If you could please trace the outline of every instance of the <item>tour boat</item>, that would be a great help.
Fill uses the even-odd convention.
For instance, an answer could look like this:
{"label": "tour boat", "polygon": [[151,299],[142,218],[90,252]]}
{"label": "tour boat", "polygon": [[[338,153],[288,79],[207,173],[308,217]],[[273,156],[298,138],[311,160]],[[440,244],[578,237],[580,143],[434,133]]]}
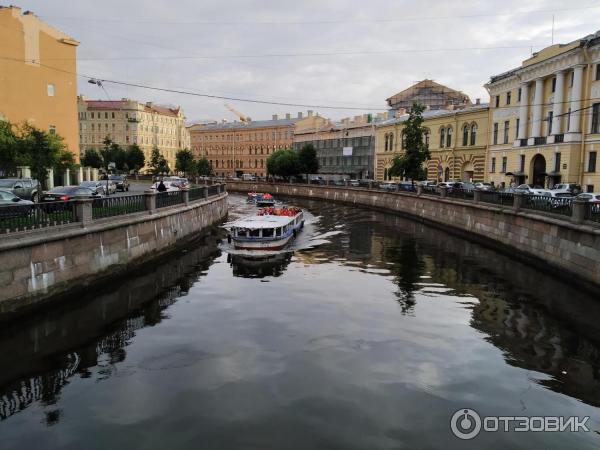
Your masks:
{"label": "tour boat", "polygon": [[230,233],[228,237],[229,242],[233,241],[235,249],[246,250],[280,250],[291,240],[304,225],[304,218],[302,209],[295,207],[286,207],[278,208],[270,207],[260,209],[256,215],[246,217],[233,222],[229,226]]}
{"label": "tour boat", "polygon": [[256,198],[256,205],[260,207],[269,207],[274,206],[275,202],[275,201],[272,195],[268,193],[263,193],[265,194],[258,194]]}

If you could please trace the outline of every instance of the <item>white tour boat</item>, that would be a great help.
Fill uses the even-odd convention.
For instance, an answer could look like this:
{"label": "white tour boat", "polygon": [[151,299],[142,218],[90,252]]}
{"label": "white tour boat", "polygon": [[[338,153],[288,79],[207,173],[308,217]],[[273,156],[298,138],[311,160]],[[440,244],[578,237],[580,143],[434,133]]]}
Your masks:
{"label": "white tour boat", "polygon": [[229,242],[233,241],[235,249],[246,250],[278,250],[283,248],[297,233],[304,225],[304,218],[302,209],[294,207],[284,207],[280,208],[264,208],[259,210],[257,215],[245,217],[234,222],[229,225],[230,233],[228,237]]}

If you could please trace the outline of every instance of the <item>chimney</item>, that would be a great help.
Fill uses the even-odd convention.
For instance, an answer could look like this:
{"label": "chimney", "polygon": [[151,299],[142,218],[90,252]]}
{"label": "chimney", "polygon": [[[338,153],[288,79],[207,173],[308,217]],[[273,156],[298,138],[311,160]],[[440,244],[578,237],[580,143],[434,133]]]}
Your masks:
{"label": "chimney", "polygon": [[312,110],[308,110],[308,117],[312,117],[313,116],[313,112]]}
{"label": "chimney", "polygon": [[481,100],[480,98],[476,98],[476,103],[474,104],[479,105],[481,104]]}
{"label": "chimney", "polygon": [[298,116],[297,117],[298,119],[302,119],[303,118],[303,114],[302,112],[298,112]]}
{"label": "chimney", "polygon": [[277,121],[278,120],[278,116],[279,115],[276,114],[272,115],[272,119],[273,121]]}
{"label": "chimney", "polygon": [[290,118],[291,120],[291,115],[290,113],[286,113],[285,118],[289,120]]}

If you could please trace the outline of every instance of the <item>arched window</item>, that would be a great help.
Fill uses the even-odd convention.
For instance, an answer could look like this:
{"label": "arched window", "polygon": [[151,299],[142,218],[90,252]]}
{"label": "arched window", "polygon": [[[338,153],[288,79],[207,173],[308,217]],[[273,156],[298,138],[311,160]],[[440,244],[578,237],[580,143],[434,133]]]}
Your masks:
{"label": "arched window", "polygon": [[393,151],[394,133],[390,133],[389,140],[389,145],[390,151]]}
{"label": "arched window", "polygon": [[445,144],[445,128],[442,127],[440,130],[440,148],[443,148]]}
{"label": "arched window", "polygon": [[467,146],[469,141],[468,138],[469,132],[469,128],[467,124],[466,123],[463,127],[463,135],[462,144],[463,146]]}
{"label": "arched window", "polygon": [[471,132],[470,141],[470,145],[476,145],[476,139],[477,127],[477,123],[476,125],[475,123],[471,125]]}
{"label": "arched window", "polygon": [[448,127],[447,131],[446,142],[446,147],[451,147],[452,145],[452,131],[453,131],[451,127]]}
{"label": "arched window", "polygon": [[406,149],[406,135],[404,131],[402,131],[401,136],[401,147],[403,150]]}
{"label": "arched window", "polygon": [[386,168],[384,168],[384,180],[388,180],[388,169]]}
{"label": "arched window", "polygon": [[389,135],[386,133],[384,137],[385,137],[385,142],[384,151],[388,152]]}

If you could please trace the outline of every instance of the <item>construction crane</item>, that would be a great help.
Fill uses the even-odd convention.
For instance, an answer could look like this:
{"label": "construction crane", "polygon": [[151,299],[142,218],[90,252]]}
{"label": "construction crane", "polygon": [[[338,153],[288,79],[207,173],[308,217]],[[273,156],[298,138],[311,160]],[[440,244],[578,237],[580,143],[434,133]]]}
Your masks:
{"label": "construction crane", "polygon": [[233,113],[238,116],[241,122],[244,123],[249,123],[251,120],[251,118],[241,113],[235,109],[230,105],[226,103],[225,102],[225,107]]}

